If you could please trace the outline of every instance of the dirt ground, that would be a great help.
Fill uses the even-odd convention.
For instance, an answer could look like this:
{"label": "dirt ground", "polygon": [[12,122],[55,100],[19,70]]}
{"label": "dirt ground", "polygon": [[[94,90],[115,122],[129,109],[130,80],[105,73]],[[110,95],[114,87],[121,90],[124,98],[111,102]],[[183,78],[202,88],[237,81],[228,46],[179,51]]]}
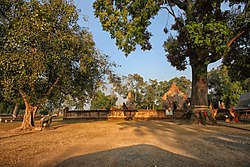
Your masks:
{"label": "dirt ground", "polygon": [[67,121],[57,120],[52,123],[52,127],[42,131],[36,130],[29,132],[17,132],[12,129],[20,126],[21,122],[5,123],[0,123],[0,167],[10,166],[13,167],[17,166],[28,167],[30,166],[47,167],[55,166],[60,167],[76,167],[80,166],[93,167],[163,167],[168,166],[172,167],[179,166],[183,166],[232,167],[239,166],[250,167],[250,131],[243,130],[220,126],[213,126],[193,125],[183,124],[176,120],[127,121],[120,120],[112,121]]}

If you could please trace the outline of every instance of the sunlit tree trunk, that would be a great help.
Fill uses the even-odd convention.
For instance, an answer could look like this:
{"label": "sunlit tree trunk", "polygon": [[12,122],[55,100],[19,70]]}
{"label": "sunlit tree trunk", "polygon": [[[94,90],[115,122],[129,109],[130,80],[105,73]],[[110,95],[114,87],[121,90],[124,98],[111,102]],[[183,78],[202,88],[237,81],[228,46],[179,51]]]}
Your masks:
{"label": "sunlit tree trunk", "polygon": [[207,65],[206,65],[203,63],[200,64],[192,66],[192,86],[191,103],[191,107],[194,117],[193,116],[194,120],[192,121],[197,121],[200,123],[205,124],[209,123],[209,124],[213,123],[212,124],[216,123],[215,119],[212,116],[209,110],[208,105],[208,93],[207,74]]}
{"label": "sunlit tree trunk", "polygon": [[192,88],[191,101],[191,105],[193,108],[200,107],[207,107],[208,109],[208,93],[207,76],[207,65],[201,64],[200,65],[196,65],[192,66]]}
{"label": "sunlit tree trunk", "polygon": [[37,110],[37,107],[35,106],[29,105],[31,104],[26,103],[25,106],[25,112],[22,124],[20,128],[23,130],[31,130],[34,125],[34,115]]}
{"label": "sunlit tree trunk", "polygon": [[19,91],[25,104],[25,113],[24,115],[22,124],[20,128],[22,130],[32,130],[32,128],[35,124],[33,123],[35,122],[34,119],[35,114],[38,108],[37,106],[33,106],[28,102],[26,94],[22,91]]}

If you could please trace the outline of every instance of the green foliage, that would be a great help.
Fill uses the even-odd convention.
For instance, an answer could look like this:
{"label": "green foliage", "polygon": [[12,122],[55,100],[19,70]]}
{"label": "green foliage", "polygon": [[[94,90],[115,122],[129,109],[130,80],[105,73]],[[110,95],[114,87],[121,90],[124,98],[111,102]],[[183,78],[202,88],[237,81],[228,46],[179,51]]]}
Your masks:
{"label": "green foliage", "polygon": [[116,39],[116,44],[118,47],[120,49],[128,55],[130,52],[135,50],[137,44],[141,46],[142,50],[148,50],[152,47],[149,41],[151,34],[147,29],[150,24],[150,18],[156,15],[160,9],[161,1],[150,0],[146,1],[142,0],[130,1],[126,0],[120,1],[116,1],[98,0],[94,2],[93,7],[95,10],[95,16],[99,18],[104,30],[110,32],[111,37]]}
{"label": "green foliage", "polygon": [[138,74],[128,74],[130,75],[121,77],[115,76],[113,76],[113,81],[112,83],[115,91],[120,95],[125,98],[129,97],[128,96],[128,92],[130,94],[130,98],[127,105],[134,108],[141,109],[159,109],[163,106],[161,106],[162,101],[162,97],[169,89],[173,82],[175,82],[178,87],[179,87],[181,91],[188,95],[190,95],[191,89],[191,81],[187,79],[187,78],[183,76],[179,78],[175,77],[169,81],[162,81],[158,82],[157,80],[153,80],[151,79],[148,81],[144,81],[143,77]]}
{"label": "green foliage", "polygon": [[[192,105],[207,105],[207,73],[206,69],[208,64],[218,61],[228,53],[230,52],[231,43],[235,41],[235,39],[242,38],[242,34],[237,36],[240,32],[249,33],[249,2],[242,0],[237,0],[219,1],[215,0],[195,1],[189,1],[171,0],[167,1],[159,0],[137,0],[133,1],[123,0],[96,0],[93,5],[95,12],[95,16],[99,18],[104,30],[109,32],[112,38],[116,38],[116,45],[127,55],[136,49],[136,45],[140,45],[142,50],[151,50],[151,45],[149,41],[151,34],[147,28],[151,23],[150,20],[156,16],[160,9],[166,9],[170,15],[174,18],[175,22],[171,26],[171,31],[164,29],[164,32],[168,32],[175,31],[175,36],[170,35],[163,46],[167,54],[166,56],[171,65],[177,68],[177,70],[185,70],[187,65],[191,65],[193,72],[193,93],[191,101]],[[227,1],[230,8],[225,10],[221,8],[222,4],[227,5]],[[231,21],[235,19],[237,21]]]}
{"label": "green foliage", "polygon": [[250,39],[250,33],[246,33],[243,37],[238,39],[232,44],[230,52],[225,56],[223,60],[223,64],[227,66],[229,75],[233,81],[238,81],[245,82],[243,81],[250,78]]}
{"label": "green foliage", "polygon": [[124,99],[128,97],[128,93],[130,96],[130,97],[128,106],[138,108],[138,107],[140,108],[142,101],[142,95],[145,90],[145,83],[143,78],[138,74],[130,74],[127,76],[123,76],[117,80],[116,81],[113,85],[114,86],[114,90],[118,92]]}
{"label": "green foliage", "polygon": [[188,63],[186,60],[186,56],[183,49],[178,45],[180,45],[178,41],[179,40],[177,40],[171,36],[170,36],[164,44],[164,46],[165,50],[168,55],[167,54],[167,59],[171,64],[173,66],[177,68],[177,70],[185,70]]}
{"label": "green foliage", "polygon": [[201,23],[197,23],[193,21],[191,21],[185,25],[186,31],[186,36],[188,44],[195,48],[205,49],[206,51],[214,56],[218,56],[217,60],[218,59],[224,55],[225,51],[227,51],[227,48],[226,41],[229,40],[228,37],[230,30],[226,23],[224,23],[213,19],[208,22],[205,23],[207,24]]}
{"label": "green foliage", "polygon": [[[228,40],[233,36],[228,24],[229,16],[229,12],[234,12],[234,8],[238,7],[232,4],[244,3],[244,1],[230,1],[230,5],[232,6],[232,10],[221,10],[222,1],[183,1],[165,1],[141,0],[131,1],[121,0],[117,1],[96,0],[93,5],[95,11],[95,15],[99,18],[104,30],[110,32],[111,37],[116,39],[116,46],[127,54],[135,50],[137,44],[141,46],[143,50],[148,49],[146,50],[152,49],[149,40],[151,34],[146,28],[151,24],[150,20],[156,16],[160,9],[167,9],[169,13],[173,16],[176,22],[172,26],[172,30],[176,30],[178,33],[174,39],[171,35],[164,45],[168,54],[167,56],[172,65],[176,67],[180,70],[184,70],[186,64],[187,66],[186,58],[196,56],[204,59],[195,59],[201,63],[209,64],[221,58],[228,50],[226,45]],[[176,7],[180,10],[179,15],[176,15],[172,7]],[[242,12],[237,14],[242,16]],[[180,58],[178,62],[176,57]],[[196,52],[196,54],[192,54],[192,52]]]}
{"label": "green foliage", "polygon": [[91,107],[89,108],[94,109],[105,109],[109,110],[111,107],[115,106],[117,99],[118,99],[114,94],[110,95],[105,95],[102,91],[98,90],[100,91],[97,91],[94,97],[91,102]]}
{"label": "green foliage", "polygon": [[236,105],[240,97],[240,94],[244,92],[241,82],[238,81],[232,82],[229,76],[228,75],[228,70],[225,66],[221,66],[217,69],[212,69],[208,74],[208,84],[210,91],[210,95],[212,99],[215,98],[219,98],[217,99],[226,102],[229,98],[232,105]]}
{"label": "green foliage", "polygon": [[0,104],[0,113],[7,114],[12,114],[12,112],[14,108],[14,104],[13,104],[9,102],[7,102],[1,101]]}
{"label": "green foliage", "polygon": [[49,114],[49,110],[43,109],[38,111],[40,112],[39,113],[42,115],[48,115]]}
{"label": "green foliage", "polygon": [[153,109],[158,108],[158,105],[159,107],[161,100],[160,102],[159,95],[159,84],[157,80],[151,80],[150,78],[149,82],[146,82],[145,85],[145,91],[143,95],[141,108],[148,109]]}
{"label": "green foliage", "polygon": [[[228,68],[229,75],[233,81],[238,81],[245,82],[243,81],[249,78],[250,78],[250,43],[249,39],[250,37],[249,29],[250,23],[250,16],[249,9],[250,5],[248,2],[243,9],[242,4],[237,6],[239,8],[235,8],[233,13],[230,14],[230,20],[229,25],[234,34],[241,34],[241,38],[236,38],[232,44],[231,45],[230,52],[224,57],[223,62]],[[229,1],[233,3],[230,5],[234,5],[235,2]]]}
{"label": "green foliage", "polygon": [[23,91],[26,95],[27,100],[34,105],[38,105],[47,101],[47,99],[53,99],[54,103],[63,98],[68,94],[85,102],[94,93],[103,77],[108,70],[110,66],[108,62],[107,56],[101,54],[97,51],[91,34],[78,25],[78,13],[73,3],[74,2],[61,0],[55,1],[38,0],[24,1],[5,1],[1,3],[0,28],[2,30],[0,36],[1,40],[0,45],[0,81],[3,88],[2,92],[5,99],[13,99],[17,92]]}

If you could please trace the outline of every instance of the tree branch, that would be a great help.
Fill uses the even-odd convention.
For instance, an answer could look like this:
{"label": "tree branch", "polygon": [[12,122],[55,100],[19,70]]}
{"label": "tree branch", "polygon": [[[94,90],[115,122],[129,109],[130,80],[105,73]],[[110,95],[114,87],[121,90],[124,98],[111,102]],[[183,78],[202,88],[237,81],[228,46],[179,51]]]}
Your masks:
{"label": "tree branch", "polygon": [[44,96],[46,97],[41,98],[38,103],[43,103],[48,101],[48,97],[52,92],[54,88],[59,81],[60,78],[58,77],[56,80],[51,86],[46,94]]}
{"label": "tree branch", "polygon": [[171,11],[173,11],[172,7],[170,11],[168,8],[169,7],[160,7],[161,9],[165,9],[173,16],[176,21],[177,19],[176,15]]}
{"label": "tree branch", "polygon": [[48,97],[51,93],[54,88],[59,81],[59,76],[49,89],[47,93],[46,92],[46,97]]}
{"label": "tree branch", "polygon": [[227,47],[230,47],[233,42],[237,39],[244,33],[245,33],[245,30],[242,31],[237,34],[231,39],[227,42]]}
{"label": "tree branch", "polygon": [[181,9],[185,11],[186,9],[187,11],[188,5],[190,2],[190,0],[186,0],[183,2],[179,0],[174,0],[173,2],[168,0],[168,2],[167,0],[168,4],[173,3]]}
{"label": "tree branch", "polygon": [[25,104],[26,106],[28,103],[27,96],[26,96],[25,92],[21,89],[17,91],[20,93]]}

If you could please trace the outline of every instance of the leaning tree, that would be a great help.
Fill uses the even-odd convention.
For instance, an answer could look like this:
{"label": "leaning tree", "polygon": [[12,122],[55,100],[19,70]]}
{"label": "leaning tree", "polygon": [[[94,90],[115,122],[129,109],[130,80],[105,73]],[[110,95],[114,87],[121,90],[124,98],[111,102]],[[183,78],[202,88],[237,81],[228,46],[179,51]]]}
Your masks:
{"label": "leaning tree", "polygon": [[[223,1],[213,0],[205,0],[201,1],[195,0],[137,0],[133,1],[123,0],[97,0],[92,4],[95,11],[95,16],[99,18],[104,30],[109,32],[112,38],[116,38],[116,45],[127,55],[136,49],[136,45],[140,45],[142,50],[151,50],[150,38],[152,35],[147,28],[151,24],[151,20],[155,17],[160,10],[166,10],[168,14],[172,16],[175,20],[171,27],[171,31],[165,28],[163,32],[176,31],[175,35],[170,35],[164,44],[168,61],[179,70],[185,70],[187,65],[190,65],[192,70],[192,81],[191,104],[194,107],[208,106],[207,65],[221,59],[230,51],[230,47],[234,41],[249,33],[249,3],[245,0],[227,0]],[[235,18],[239,18],[236,23],[232,22],[232,14],[234,14]],[[230,7],[225,9],[225,6]]]}
{"label": "leaning tree", "polygon": [[34,115],[38,107],[52,99],[54,100],[59,99],[63,96],[69,94],[73,97],[83,101],[93,94],[103,76],[107,71],[109,67],[106,56],[101,55],[96,49],[91,34],[78,25],[78,12],[72,1],[62,0],[55,1],[39,0],[27,0],[13,1],[3,0],[0,4],[0,72],[1,70],[0,79],[3,95],[5,98],[10,99],[18,95],[24,102],[26,109],[21,129],[31,129],[34,124]]}

